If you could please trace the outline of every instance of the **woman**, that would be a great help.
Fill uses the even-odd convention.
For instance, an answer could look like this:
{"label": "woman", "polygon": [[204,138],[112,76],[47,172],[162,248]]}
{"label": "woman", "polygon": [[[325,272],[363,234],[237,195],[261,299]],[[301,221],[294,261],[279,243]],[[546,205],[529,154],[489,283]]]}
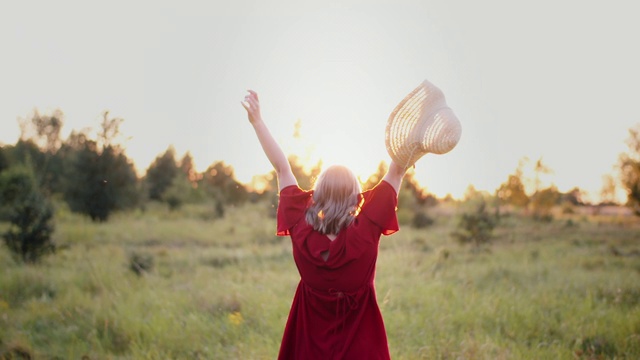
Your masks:
{"label": "woman", "polygon": [[374,281],[380,235],[389,235],[399,230],[396,214],[397,196],[405,170],[392,161],[383,180],[371,190],[361,193],[359,182],[350,170],[341,166],[328,167],[319,177],[312,191],[300,189],[286,157],[261,117],[259,101],[256,92],[250,90],[242,103],[264,151],[276,172],[279,190],[279,202],[277,216],[277,236],[291,236],[294,257],[301,279],[297,288],[284,332],[278,359],[390,359],[384,325],[375,294]]}

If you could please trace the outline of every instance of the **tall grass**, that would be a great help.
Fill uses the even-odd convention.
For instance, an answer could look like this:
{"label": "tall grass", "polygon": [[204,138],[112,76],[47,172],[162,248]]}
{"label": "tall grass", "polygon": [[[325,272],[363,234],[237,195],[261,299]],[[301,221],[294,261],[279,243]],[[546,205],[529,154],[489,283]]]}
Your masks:
{"label": "tall grass", "polygon": [[[212,220],[206,207],[193,205],[175,213],[153,205],[146,210],[117,215],[107,223],[94,223],[63,210],[57,212],[55,240],[60,250],[33,267],[14,262],[4,247],[0,251],[0,354],[16,357],[21,353],[44,359],[75,359],[84,356],[93,359],[275,359],[298,276],[292,257],[289,239],[274,237],[275,223],[264,203],[228,209],[223,219]],[[501,219],[492,244],[482,248],[459,247],[449,235],[456,225],[456,216],[444,211],[439,215],[434,212],[435,225],[420,230],[405,226],[398,233],[382,239],[377,271],[376,288],[394,359],[534,359],[610,358],[629,359],[640,358],[640,225],[633,219],[573,216],[541,224],[515,215]],[[133,272],[130,265],[134,255],[152,260],[145,271]]]}

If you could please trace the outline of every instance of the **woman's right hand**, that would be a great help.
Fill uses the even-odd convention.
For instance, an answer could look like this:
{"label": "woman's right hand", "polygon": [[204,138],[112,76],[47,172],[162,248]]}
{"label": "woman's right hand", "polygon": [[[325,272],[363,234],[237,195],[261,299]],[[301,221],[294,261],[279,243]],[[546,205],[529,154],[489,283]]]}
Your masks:
{"label": "woman's right hand", "polygon": [[244,100],[240,102],[247,112],[248,117],[249,121],[253,124],[257,122],[262,121],[258,96],[256,92],[252,90],[248,90],[249,94],[245,96]]}

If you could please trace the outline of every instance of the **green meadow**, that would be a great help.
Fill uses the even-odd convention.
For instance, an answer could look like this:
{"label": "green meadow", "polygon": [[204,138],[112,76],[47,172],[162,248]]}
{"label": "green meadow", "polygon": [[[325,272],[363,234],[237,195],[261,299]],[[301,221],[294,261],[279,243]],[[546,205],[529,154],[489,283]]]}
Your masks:
{"label": "green meadow", "polygon": [[[115,214],[108,222],[98,224],[58,206],[55,219],[57,251],[33,266],[15,262],[4,246],[0,250],[0,359],[275,359],[293,295],[299,278],[292,258],[289,238],[275,237],[275,222],[268,204],[259,202],[228,209],[222,219],[211,215],[215,210],[205,205],[190,205],[172,212],[157,203],[136,211]],[[465,204],[444,203],[428,210],[435,224],[419,229],[403,224],[399,233],[381,239],[376,282],[377,295],[386,326],[392,359],[640,359],[640,223],[636,218],[620,215],[558,214],[551,222],[537,222],[516,213],[502,215],[491,244],[478,248],[456,243],[451,235]]]}

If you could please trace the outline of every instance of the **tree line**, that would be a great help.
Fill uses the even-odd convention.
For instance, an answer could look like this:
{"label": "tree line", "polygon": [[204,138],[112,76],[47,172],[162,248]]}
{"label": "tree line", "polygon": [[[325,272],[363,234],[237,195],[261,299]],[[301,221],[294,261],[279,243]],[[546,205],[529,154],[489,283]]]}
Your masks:
{"label": "tree line", "polygon": [[235,179],[232,167],[220,161],[214,163],[203,173],[196,172],[192,157],[188,152],[178,161],[174,150],[171,146],[151,163],[142,179],[137,176],[133,161],[127,157],[124,146],[119,142],[122,119],[109,117],[109,112],[104,113],[97,135],[91,136],[88,129],[80,131],[73,130],[65,141],[60,136],[63,123],[62,112],[58,111],[43,115],[36,111],[31,118],[20,120],[21,136],[15,144],[0,147],[0,173],[7,177],[14,173],[30,172],[40,192],[49,197],[62,198],[72,211],[86,215],[95,221],[107,221],[112,212],[142,206],[149,201],[164,201],[173,209],[180,207],[184,202],[211,199],[225,205],[240,203],[249,199],[249,190]]}
{"label": "tree line", "polygon": [[[52,198],[65,202],[71,211],[86,215],[94,221],[107,221],[113,212],[139,207],[143,209],[149,201],[164,203],[173,211],[188,203],[207,203],[212,205],[216,217],[223,217],[226,206],[236,206],[248,201],[268,201],[275,205],[277,196],[274,172],[262,175],[263,188],[259,192],[237,181],[232,166],[220,161],[213,162],[203,173],[195,170],[193,157],[188,151],[180,159],[171,145],[150,164],[141,178],[137,174],[133,163],[126,155],[120,130],[122,119],[110,117],[108,111],[104,112],[96,135],[90,135],[89,129],[79,131],[73,130],[65,140],[60,137],[65,117],[60,109],[47,114],[35,111],[28,117],[19,121],[21,136],[15,144],[0,146],[0,222],[7,222],[11,225],[3,235],[6,245],[25,262],[33,261],[50,247],[47,241],[54,229]],[[544,189],[539,186],[538,175],[550,171],[539,159],[535,167],[535,191],[529,195],[525,190],[523,174],[520,167],[502,183],[491,197],[497,201],[498,207],[505,205],[530,210],[534,217],[543,219],[549,216],[550,208],[560,204],[583,205],[579,187],[563,194],[553,185]],[[431,222],[426,213],[427,208],[447,199],[438,199],[423,188],[409,170],[405,178],[399,200],[399,209],[405,209],[405,214],[399,214],[400,221],[418,226],[426,226]],[[619,164],[621,184],[627,190],[629,206],[640,216],[640,126],[630,130],[629,153],[620,155]],[[289,160],[302,188],[311,188],[315,177],[321,172],[322,162],[306,167],[294,154]],[[383,178],[387,165],[382,161],[376,172],[363,181],[363,189],[371,188]],[[471,187],[466,199],[477,196]]]}
{"label": "tree line", "polygon": [[[29,118],[20,120],[21,136],[15,144],[0,146],[0,171],[7,179],[28,174],[35,188],[46,197],[62,198],[72,211],[86,215],[95,221],[107,221],[112,212],[143,206],[150,201],[165,202],[170,209],[176,209],[186,203],[209,202],[217,203],[219,208],[272,197],[276,192],[276,178],[273,172],[261,176],[262,187],[259,192],[236,180],[233,167],[221,160],[213,163],[203,172],[195,170],[194,159],[188,151],[180,159],[171,145],[149,165],[141,179],[136,174],[134,163],[127,156],[121,141],[120,126],[123,120],[110,117],[108,112],[104,112],[97,134],[92,137],[89,129],[71,132],[67,139],[61,139],[61,130],[64,123],[63,114],[59,109],[49,114],[41,114],[36,110]],[[302,188],[311,188],[322,167],[321,161],[309,167],[305,166],[295,154],[289,158],[293,170]],[[363,186],[366,190],[382,179],[387,166],[382,162],[376,173],[364,181]],[[427,196],[410,173],[405,182],[417,198]]]}

